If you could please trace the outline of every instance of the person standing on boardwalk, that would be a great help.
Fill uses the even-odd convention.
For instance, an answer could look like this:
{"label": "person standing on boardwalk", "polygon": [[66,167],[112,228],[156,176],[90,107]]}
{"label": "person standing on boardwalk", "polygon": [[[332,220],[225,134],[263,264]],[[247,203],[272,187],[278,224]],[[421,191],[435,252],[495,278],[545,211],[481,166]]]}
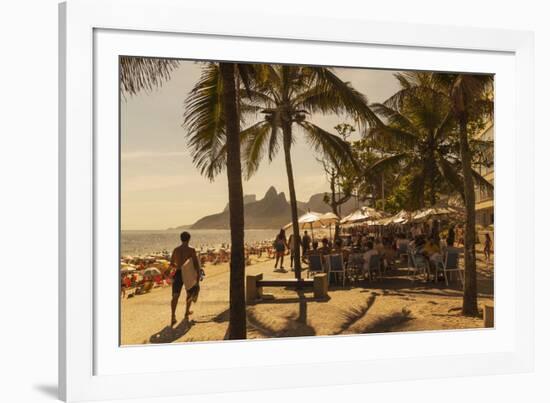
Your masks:
{"label": "person standing on boardwalk", "polygon": [[[294,250],[295,246],[294,239],[294,234],[290,234],[288,241],[288,245],[290,257],[290,264],[291,270],[294,270]],[[300,248],[302,243],[302,240],[300,236],[298,236],[298,248]]]}
{"label": "person standing on boardwalk", "polygon": [[446,240],[446,243],[448,247],[453,247],[455,242],[455,232],[454,225],[451,225],[449,228]]}
{"label": "person standing on boardwalk", "polygon": [[173,275],[171,309],[171,327],[177,322],[175,314],[178,301],[183,286],[185,286],[186,292],[186,308],[184,318],[188,318],[192,313],[190,309],[192,303],[197,301],[200,289],[199,287],[201,267],[195,249],[189,246],[189,241],[191,237],[189,233],[185,231],[180,234],[181,245],[175,248],[172,254],[170,265]]}
{"label": "person standing on boardwalk", "polygon": [[274,268],[277,272],[277,266],[280,260],[280,266],[279,271],[284,271],[283,263],[284,259],[285,251],[288,246],[286,236],[284,229],[281,229],[274,242],[274,246],[276,255],[276,259]]}
{"label": "person standing on boardwalk", "polygon": [[306,257],[309,253],[311,248],[311,244],[312,240],[308,233],[308,231],[305,231],[303,236],[302,239],[302,260],[305,261]]}

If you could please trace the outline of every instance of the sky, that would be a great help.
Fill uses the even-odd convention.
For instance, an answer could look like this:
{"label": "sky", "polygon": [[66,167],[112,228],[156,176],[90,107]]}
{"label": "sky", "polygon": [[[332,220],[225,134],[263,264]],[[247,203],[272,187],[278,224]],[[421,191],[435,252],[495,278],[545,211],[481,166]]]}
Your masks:
{"label": "sky", "polygon": [[[170,79],[157,89],[132,96],[121,97],[121,226],[123,230],[164,229],[193,223],[203,216],[222,211],[226,204],[228,192],[225,171],[212,182],[202,176],[192,163],[190,152],[187,146],[186,131],[182,126],[185,98],[200,76],[201,64],[185,60],[172,74]],[[292,149],[292,158],[297,199],[306,202],[312,194],[329,191],[328,184],[323,170],[314,153],[305,141],[296,136],[297,140]],[[342,80],[350,82],[352,86],[364,94],[371,103],[384,101],[399,89],[399,84],[393,75],[395,71],[364,69],[338,68],[334,70]],[[261,165],[256,175],[243,183],[244,194],[255,194],[258,200],[262,198],[270,186],[274,186],[278,192],[284,192],[288,199],[288,185],[282,150],[270,164],[267,159]],[[343,122],[354,123],[344,117],[332,115],[315,115],[311,117],[311,122],[335,134],[334,126]],[[350,140],[359,139],[357,131]]]}

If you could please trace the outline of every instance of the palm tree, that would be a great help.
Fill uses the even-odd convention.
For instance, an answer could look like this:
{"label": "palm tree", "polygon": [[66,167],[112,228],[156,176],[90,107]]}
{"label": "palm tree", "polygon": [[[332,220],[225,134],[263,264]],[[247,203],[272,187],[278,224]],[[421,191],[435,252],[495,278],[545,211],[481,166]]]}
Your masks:
{"label": "palm tree", "polygon": [[[383,104],[374,104],[371,108],[385,120],[385,124],[371,129],[368,133],[372,144],[384,155],[370,166],[370,174],[388,171],[400,171],[412,175],[409,186],[413,204],[412,209],[424,208],[426,189],[428,192],[428,200],[432,206],[436,204],[438,189],[450,189],[464,196],[463,175],[463,165],[459,157],[460,153],[459,143],[456,139],[456,124],[449,100],[446,95],[428,88],[424,89],[428,84],[428,76],[424,73],[395,74],[405,91],[391,97]],[[470,169],[471,175],[479,186],[493,188],[491,184],[475,171]],[[479,140],[476,144],[477,149],[484,149],[493,145]],[[415,91],[407,91],[413,87]]]}
{"label": "palm tree", "polygon": [[[493,113],[492,87],[493,76],[478,74],[426,73],[409,73],[398,76],[403,88],[388,101],[391,105],[403,106],[406,100],[413,98],[417,95],[428,92],[435,95],[440,94],[448,99],[450,115],[454,119],[454,123],[458,128],[459,151],[463,190],[462,194],[466,211],[465,246],[465,280],[462,311],[464,315],[478,315],[477,296],[477,284],[475,250],[475,198],[474,179],[479,179],[472,167],[472,146],[483,146],[482,142],[472,139],[474,133],[470,133],[469,125],[478,126],[472,123],[483,121]],[[485,185],[492,187],[492,185],[485,183]],[[415,79],[406,80],[411,77]]]}
{"label": "palm tree", "polygon": [[194,87],[186,100],[186,108],[184,122],[188,129],[189,144],[193,151],[193,161],[203,175],[212,180],[225,168],[227,173],[231,238],[230,283],[230,310],[229,308],[230,320],[228,339],[246,339],[245,274],[244,235],[244,210],[241,165],[240,120],[237,79],[243,82],[246,90],[251,76],[251,66],[232,63],[209,63],[204,66],[200,80]]}
{"label": "palm tree", "polygon": [[434,73],[431,78],[439,88],[448,95],[451,103],[451,109],[458,123],[459,129],[460,153],[463,168],[464,190],[464,200],[466,211],[465,244],[465,280],[462,311],[464,315],[474,316],[479,314],[477,299],[477,281],[475,247],[476,236],[475,225],[475,194],[474,183],[471,166],[472,166],[471,136],[469,132],[469,124],[477,119],[492,115],[493,111],[492,89],[493,75],[469,74],[438,74]]}
{"label": "palm tree", "polygon": [[366,98],[347,83],[340,80],[330,68],[306,66],[296,66],[264,64],[256,66],[256,82],[249,94],[251,103],[242,102],[243,109],[255,115],[261,113],[264,118],[243,131],[241,135],[244,146],[243,156],[247,178],[253,175],[259,167],[260,162],[266,153],[270,161],[274,158],[282,142],[289,189],[294,245],[295,277],[300,280],[301,274],[297,204],[291,153],[292,144],[296,141],[294,128],[299,127],[306,140],[310,143],[313,149],[328,158],[337,166],[343,160],[352,158],[351,150],[347,142],[312,123],[307,117],[314,113],[346,113],[361,124],[378,124],[379,120],[369,108]]}
{"label": "palm tree", "polygon": [[[246,313],[244,289],[244,217],[242,184],[240,160],[239,120],[235,82],[237,71],[243,83],[248,84],[250,68],[245,65],[237,65],[230,63],[220,63],[219,66],[212,64],[208,65],[201,79],[188,98],[189,109],[185,113],[186,121],[190,128],[190,141],[195,147],[194,162],[210,180],[227,165],[231,238],[230,289],[230,323],[228,335],[230,339],[246,339]],[[178,60],[127,57],[121,57],[120,64],[121,91],[133,95],[143,90],[150,91],[170,78],[170,74],[179,64]],[[216,151],[216,161],[208,161],[208,152]],[[212,134],[211,143],[204,144],[200,139]],[[209,115],[204,113],[204,107],[208,108]]]}

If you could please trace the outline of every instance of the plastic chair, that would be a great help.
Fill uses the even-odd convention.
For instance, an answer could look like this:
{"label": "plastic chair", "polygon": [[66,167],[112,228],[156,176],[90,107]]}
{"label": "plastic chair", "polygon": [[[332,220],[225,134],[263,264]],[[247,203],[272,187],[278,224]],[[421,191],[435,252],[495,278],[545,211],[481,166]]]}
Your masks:
{"label": "plastic chair", "polygon": [[436,265],[436,279],[439,272],[443,272],[447,287],[449,284],[447,273],[456,272],[461,282],[462,286],[464,285],[463,273],[463,269],[459,268],[459,251],[448,248],[444,256],[443,262],[438,262]]}
{"label": "plastic chair", "polygon": [[370,279],[372,280],[372,273],[373,271],[377,271],[377,277],[379,280],[382,276],[381,263],[381,256],[378,254],[374,254],[370,256],[368,265],[367,270],[369,278]]}
{"label": "plastic chair", "polygon": [[345,280],[346,274],[344,262],[342,254],[334,254],[325,256],[326,261],[326,265],[328,268],[328,276],[330,280],[331,274],[335,273],[336,274],[341,274],[342,278],[342,288],[345,284]]}
{"label": "plastic chair", "polygon": [[309,255],[307,256],[309,269],[308,267],[308,279],[312,273],[313,274],[323,273],[324,271],[322,259],[322,256],[317,254],[318,255]]}

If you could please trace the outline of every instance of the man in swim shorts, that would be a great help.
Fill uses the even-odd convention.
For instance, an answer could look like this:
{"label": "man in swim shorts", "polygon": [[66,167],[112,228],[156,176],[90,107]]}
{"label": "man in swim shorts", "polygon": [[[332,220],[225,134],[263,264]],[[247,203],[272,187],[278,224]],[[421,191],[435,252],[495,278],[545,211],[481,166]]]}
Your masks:
{"label": "man in swim shorts", "polygon": [[192,313],[190,309],[192,303],[197,301],[200,289],[199,285],[200,277],[200,264],[195,249],[189,246],[190,234],[185,231],[180,234],[181,245],[175,248],[171,256],[170,268],[175,271],[172,284],[171,317],[171,326],[174,326],[177,321],[175,315],[177,305],[183,286],[186,288],[186,308],[184,318],[188,318]]}

